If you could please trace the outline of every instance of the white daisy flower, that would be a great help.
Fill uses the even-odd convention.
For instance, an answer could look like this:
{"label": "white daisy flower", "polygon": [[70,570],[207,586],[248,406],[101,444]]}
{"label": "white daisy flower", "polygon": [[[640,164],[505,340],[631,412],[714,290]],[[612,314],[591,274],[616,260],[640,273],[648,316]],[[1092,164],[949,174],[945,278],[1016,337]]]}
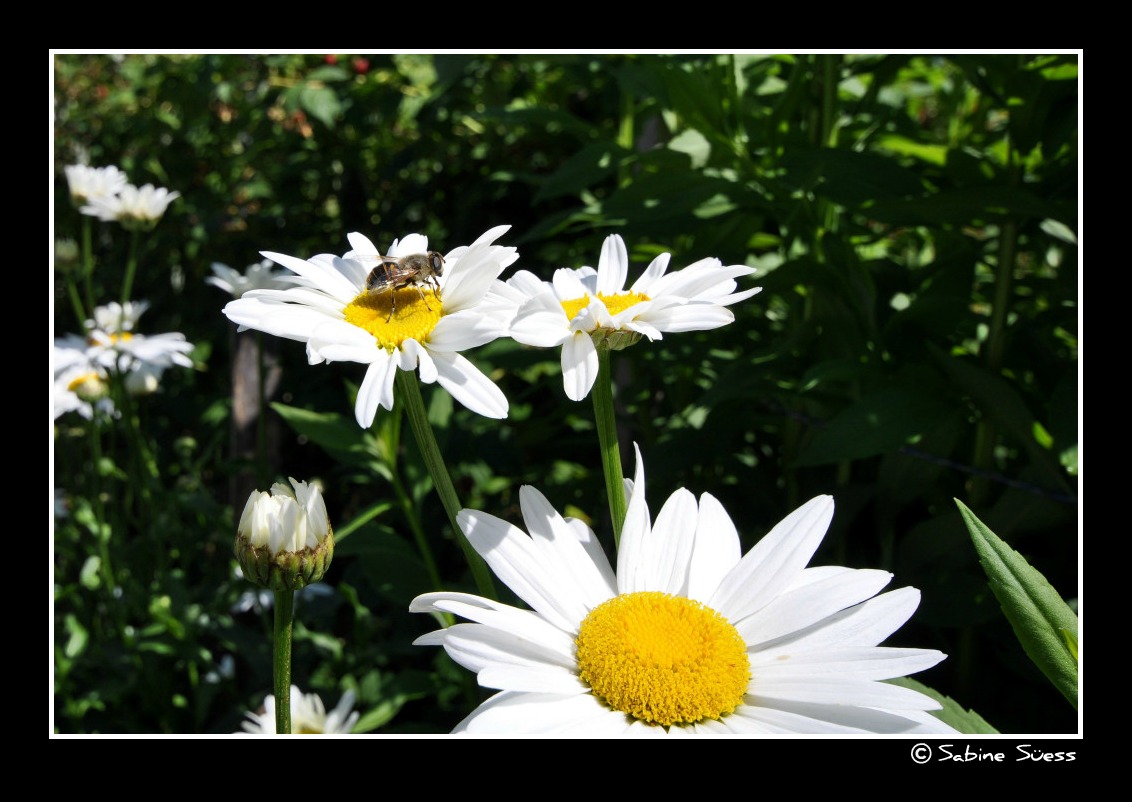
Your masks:
{"label": "white daisy flower", "polygon": [[114,415],[114,406],[108,395],[109,390],[104,370],[89,359],[85,341],[73,335],[56,339],[52,351],[53,383],[53,414],[55,420],[69,412],[76,412],[88,420],[92,420],[96,411],[110,416]]}
{"label": "white daisy flower", "polygon": [[86,321],[87,330],[97,329],[109,334],[118,334],[134,331],[141,316],[149,307],[149,303],[143,300],[134,302],[127,302],[123,305],[117,302],[112,302],[108,304],[96,307],[93,311],[93,318]]}
{"label": "white daisy flower", "polygon": [[671,255],[665,252],[656,257],[628,290],[624,290],[629,264],[626,246],[620,235],[611,235],[604,241],[597,269],[588,266],[557,269],[551,282],[542,281],[527,271],[520,271],[507,282],[513,293],[522,298],[511,327],[511,336],[519,342],[538,347],[562,346],[561,359],[565,392],[569,398],[578,402],[588,395],[598,374],[598,345],[616,350],[632,344],[643,335],[652,340],[662,339],[663,333],[714,329],[734,321],[734,314],[725,307],[757,294],[761,287],[737,292],[735,278],[756,272],[754,268],[740,265],[725,266],[716,258],[704,258],[678,271],[666,274]]}
{"label": "white daisy flower", "polygon": [[[351,690],[347,690],[336,707],[328,713],[320,697],[316,694],[303,694],[297,686],[292,685],[290,689],[291,727],[292,734],[349,734],[360,717],[360,712],[351,712],[355,701],[355,693]],[[242,732],[257,734],[276,734],[275,696],[269,694],[264,701],[262,713],[250,712],[246,714],[247,720],[242,723]]]}
{"label": "white daisy flower", "polygon": [[283,289],[289,284],[282,280],[284,274],[275,270],[271,260],[265,259],[248,266],[243,274],[223,263],[215,262],[210,266],[215,276],[206,277],[205,282],[218,287],[238,299],[252,289]]}
{"label": "white daisy flower", "polygon": [[106,221],[117,221],[130,230],[151,230],[163,216],[170,203],[180,196],[179,192],[157,187],[149,183],[139,188],[130,184],[124,184],[116,194],[93,197],[79,210],[83,213]]}
{"label": "white daisy flower", "polygon": [[150,379],[158,380],[165,369],[174,365],[191,368],[194,364],[188,355],[194,348],[193,344],[186,341],[185,336],[179,332],[145,335],[130,332],[108,333],[98,328],[89,333],[90,347],[87,352],[96,363],[107,368],[115,368],[123,374],[137,373],[144,379],[133,390],[143,391],[151,384]]}
{"label": "white daisy flower", "polygon": [[116,166],[96,168],[80,164],[64,166],[64,170],[68,183],[69,191],[73,202],[80,207],[99,198],[113,197],[127,182],[127,176]]}
{"label": "white daisy flower", "polygon": [[262,254],[298,274],[290,279],[297,286],[284,290],[253,290],[226,305],[223,313],[240,326],[307,343],[309,364],[346,360],[368,365],[354,408],[359,426],[369,428],[379,407],[392,410],[395,370],[417,371],[424,383],[439,382],[455,399],[473,411],[491,418],[505,418],[509,407],[504,393],[459,352],[484,344],[506,334],[504,319],[494,308],[486,315],[479,305],[504,268],[517,259],[516,249],[491,244],[510,227],[501,225],[486,232],[471,245],[457,248],[444,255],[430,279],[422,273],[418,282],[370,282],[374,289],[367,288],[367,280],[373,270],[394,270],[380,267],[383,258],[395,260],[414,255],[430,256],[427,238],[417,233],[395,241],[383,256],[363,234],[348,234],[353,249],[341,257],[320,253],[308,260],[267,251]]}
{"label": "white daisy flower", "polygon": [[877,646],[911,616],[919,602],[919,592],[911,587],[876,595],[892,578],[886,571],[806,566],[825,534],[833,512],[833,499],[820,495],[789,515],[744,556],[731,518],[716,499],[705,492],[698,501],[684,488],[672,494],[653,522],[645,501],[643,464],[639,453],[614,573],[592,531],[581,521],[563,518],[535,488],[522,487],[519,500],[529,534],[497,517],[466,509],[457,516],[464,534],[501,580],[533,609],[525,610],[465,593],[433,591],[413,600],[412,612],[449,613],[470,620],[421,636],[415,644],[442,646],[456,662],[476,673],[481,686],[500,690],[457,725],[456,732],[610,735],[666,735],[730,733],[900,733],[955,732],[928,712],[940,706],[926,695],[882,681],[930,668],[946,656],[934,650]]}

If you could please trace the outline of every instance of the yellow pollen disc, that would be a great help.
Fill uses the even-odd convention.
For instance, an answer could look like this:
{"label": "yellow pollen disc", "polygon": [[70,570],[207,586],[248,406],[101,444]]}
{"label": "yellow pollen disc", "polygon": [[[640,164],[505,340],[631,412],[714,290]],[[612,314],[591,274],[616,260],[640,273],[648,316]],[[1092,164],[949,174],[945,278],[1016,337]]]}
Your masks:
{"label": "yellow pollen disc", "polygon": [[70,381],[67,386],[68,391],[76,392],[81,389],[97,389],[101,383],[101,380],[97,373],[90,372],[79,375]]}
{"label": "yellow pollen disc", "polygon": [[733,712],[741,702],[750,680],[750,667],[745,643],[733,625],[715,611],[691,599],[650,591],[618,595],[592,610],[580,626],[576,640],[579,675],[607,705],[643,721],[666,726],[693,723],[707,719],[718,719]]}
{"label": "yellow pollen disc", "polygon": [[[361,292],[344,310],[345,320],[350,323],[371,333],[377,341],[378,345],[389,350],[399,348],[404,341],[411,338],[423,343],[441,318],[443,308],[440,296],[433,287],[423,288],[424,299],[415,285],[393,291],[383,290]],[[394,293],[396,294],[395,311],[391,314]]]}
{"label": "yellow pollen disc", "polygon": [[[611,315],[615,315],[638,303],[650,300],[648,296],[641,293],[631,292],[612,295],[599,293],[595,296],[602,301]],[[583,297],[561,302],[568,319],[571,320],[590,303],[590,296]]]}

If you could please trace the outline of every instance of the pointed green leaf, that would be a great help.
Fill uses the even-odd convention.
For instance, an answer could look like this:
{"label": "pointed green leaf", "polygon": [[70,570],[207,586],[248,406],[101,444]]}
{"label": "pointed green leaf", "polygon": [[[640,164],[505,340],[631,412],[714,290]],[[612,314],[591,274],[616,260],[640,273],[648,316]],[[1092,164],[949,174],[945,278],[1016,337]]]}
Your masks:
{"label": "pointed green leaf", "polygon": [[942,709],[930,711],[934,716],[964,734],[998,734],[999,731],[987,722],[977,713],[964,707],[949,697],[942,694],[918,681],[908,677],[889,679],[887,683],[911,689],[924,694],[934,699],[942,705]]}
{"label": "pointed green leaf", "polygon": [[1025,559],[998,537],[961,502],[956,500],[994,594],[1024,650],[1031,660],[1076,708],[1078,703],[1078,668],[1076,654],[1078,618],[1041,573],[1029,565]]}

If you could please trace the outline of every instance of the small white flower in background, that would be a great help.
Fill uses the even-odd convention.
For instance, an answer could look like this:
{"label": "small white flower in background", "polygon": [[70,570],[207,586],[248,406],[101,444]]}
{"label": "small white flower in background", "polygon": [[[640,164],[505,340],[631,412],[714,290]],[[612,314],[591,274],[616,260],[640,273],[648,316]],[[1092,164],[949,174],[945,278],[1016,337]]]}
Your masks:
{"label": "small white flower in background", "polygon": [[444,255],[440,274],[433,277],[439,289],[423,282],[394,289],[388,285],[374,290],[367,288],[367,277],[382,260],[429,253],[427,237],[414,233],[394,242],[383,255],[366,236],[354,232],[347,236],[353,248],[342,257],[322,253],[307,260],[267,251],[262,254],[294,272],[293,287],[283,290],[253,290],[224,306],[224,314],[240,326],[306,343],[309,364],[347,360],[368,365],[355,405],[356,421],[365,429],[372,424],[379,406],[392,411],[394,400],[393,386],[397,370],[418,371],[422,383],[439,382],[457,401],[478,414],[497,419],[508,415],[507,399],[494,383],[460,353],[507,334],[502,316],[487,313],[479,306],[502,271],[518,258],[516,249],[492,244],[510,228],[501,225],[486,232],[471,245],[458,247]]}
{"label": "small white flower in background", "polygon": [[80,207],[101,198],[114,197],[127,182],[127,176],[116,166],[96,168],[85,165],[77,164],[64,167],[70,193],[73,203]]}
{"label": "small white flower in background", "polygon": [[235,543],[235,553],[245,577],[257,585],[275,590],[297,590],[322,579],[331,562],[334,549],[334,540],[321,490],[318,486],[290,478],[291,487],[276,482],[269,491],[253,491],[247,501],[239,522]]}
{"label": "small white flower in background", "polygon": [[54,519],[66,519],[70,515],[69,504],[66,493],[62,488],[54,488]]}
{"label": "small white flower in background", "polygon": [[192,369],[193,363],[189,354],[195,347],[179,332],[150,335],[135,334],[138,319],[148,308],[148,302],[138,301],[121,305],[116,302],[95,308],[92,320],[86,321],[89,328],[86,354],[92,362],[108,370],[117,370],[126,376],[126,389],[135,394],[149,393],[156,390],[164,370],[175,365]]}
{"label": "small white flower in background", "polygon": [[913,614],[921,597],[914,587],[877,594],[893,577],[887,571],[807,566],[833,518],[833,499],[821,495],[791,513],[743,556],[734,524],[720,503],[706,492],[698,500],[684,488],[672,494],[653,521],[646,503],[643,463],[639,453],[614,572],[592,530],[579,520],[563,518],[535,488],[520,488],[520,506],[529,534],[490,514],[464,509],[457,516],[462,530],[496,575],[532,608],[528,611],[462,592],[425,593],[410,604],[411,612],[447,613],[471,620],[420,636],[415,644],[442,646],[456,662],[477,674],[479,685],[500,690],[457,725],[456,732],[510,734],[607,735],[949,733],[955,730],[927,712],[941,706],[924,694],[882,681],[928,669],[946,657],[940,651],[878,646]]}
{"label": "small white flower in background", "polygon": [[124,305],[114,302],[101,306],[96,307],[93,311],[93,318],[86,321],[87,330],[100,330],[108,334],[119,334],[127,332],[133,332],[141,315],[149,309],[149,303],[145,300],[128,302]]}
{"label": "small white flower in background", "polygon": [[726,307],[759,293],[760,287],[737,292],[735,278],[756,272],[754,268],[740,265],[725,266],[716,258],[705,258],[677,271],[666,273],[671,256],[667,252],[657,256],[628,290],[624,290],[629,268],[628,252],[622,237],[613,234],[604,241],[596,270],[588,266],[557,269],[551,282],[542,281],[527,271],[520,271],[506,282],[518,304],[510,335],[519,342],[538,347],[562,346],[561,360],[565,393],[573,401],[583,400],[589,393],[598,374],[598,345],[616,350],[632,344],[642,335],[651,340],[662,339],[663,333],[714,329],[734,321],[734,314]]}
{"label": "small white flower in background", "polygon": [[[355,693],[351,690],[347,690],[335,708],[328,713],[320,697],[316,694],[303,694],[297,686],[290,686],[290,701],[292,734],[349,734],[361,715],[357,712],[351,712],[355,701]],[[247,712],[247,720],[242,723],[242,732],[257,734],[276,734],[275,696],[269,695],[265,698],[262,713]]]}
{"label": "small white flower in background", "polygon": [[265,259],[260,262],[249,265],[244,274],[222,263],[214,262],[211,266],[214,275],[206,278],[205,282],[218,287],[238,299],[250,290],[265,289],[285,289],[290,283],[282,280],[285,274],[275,270],[271,260]]}
{"label": "small white flower in background", "polygon": [[180,196],[179,192],[157,187],[149,183],[139,188],[130,184],[124,184],[116,195],[93,197],[80,211],[85,214],[96,217],[104,221],[117,221],[129,230],[151,230],[163,216],[170,203]]}
{"label": "small white flower in background", "polygon": [[52,352],[53,386],[53,413],[56,420],[64,414],[74,411],[90,421],[96,412],[110,416],[116,414],[113,403],[108,396],[108,385],[104,370],[89,357],[86,340],[73,335],[55,339]]}

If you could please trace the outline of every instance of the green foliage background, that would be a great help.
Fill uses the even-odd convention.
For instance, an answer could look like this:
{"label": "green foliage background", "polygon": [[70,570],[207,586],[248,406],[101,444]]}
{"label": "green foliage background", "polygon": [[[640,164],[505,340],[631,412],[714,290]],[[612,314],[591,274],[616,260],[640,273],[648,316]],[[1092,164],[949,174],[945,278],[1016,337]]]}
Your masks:
{"label": "green foliage background", "polygon": [[[622,234],[637,272],[662,250],[680,267],[705,256],[757,266],[762,293],[735,308],[736,323],[714,332],[672,335],[613,355],[624,457],[640,444],[654,506],[680,486],[720,497],[749,547],[787,512],[819,492],[836,496],[836,520],[814,562],[885,568],[924,594],[919,611],[890,643],[941,649],[949,660],[915,678],[975,711],[1002,733],[1076,733],[1077,714],[1028,661],[990,591],[953,500],[959,498],[1071,602],[1078,596],[1078,318],[1079,68],[1077,55],[55,55],[55,237],[77,239],[82,219],[70,204],[62,166],[85,160],[182,193],[143,245],[134,295],[152,302],[140,330],[185,332],[199,369],[167,371],[161,391],[138,406],[155,458],[154,504],[139,504],[121,441],[108,436],[96,460],[81,418],[55,421],[54,486],[65,490],[70,514],[53,525],[54,732],[232,733],[270,690],[270,613],[234,573],[231,543],[246,494],[230,480],[242,471],[321,480],[340,544],[326,583],[298,598],[293,679],[332,706],[347,687],[357,690],[363,730],[381,733],[446,732],[483,693],[437,649],[410,646],[436,622],[406,613],[410,598],[432,588],[410,532],[417,526],[433,544],[445,588],[474,588],[401,416],[381,411],[371,432],[356,427],[352,397],[363,371],[353,363],[308,367],[301,343],[268,343],[283,372],[268,422],[279,462],[248,466],[228,449],[233,327],[220,312],[228,297],[204,281],[214,261],[242,270],[269,250],[302,256],[347,250],[346,233],[360,230],[380,245],[417,231],[444,252],[506,222],[523,267],[548,278],[555,267],[594,264],[606,234]],[[610,535],[591,406],[565,399],[556,353],[499,341],[469,355],[508,395],[512,414],[502,423],[479,418],[429,386],[424,395],[463,503],[518,522],[518,487],[533,483],[557,506]],[[118,298],[127,241],[110,223],[96,227],[96,297]],[[99,529],[89,500],[95,489],[128,510],[120,531]],[[56,269],[53,290],[55,336],[80,332]],[[113,557],[116,588],[110,589],[89,562],[100,539]]]}

